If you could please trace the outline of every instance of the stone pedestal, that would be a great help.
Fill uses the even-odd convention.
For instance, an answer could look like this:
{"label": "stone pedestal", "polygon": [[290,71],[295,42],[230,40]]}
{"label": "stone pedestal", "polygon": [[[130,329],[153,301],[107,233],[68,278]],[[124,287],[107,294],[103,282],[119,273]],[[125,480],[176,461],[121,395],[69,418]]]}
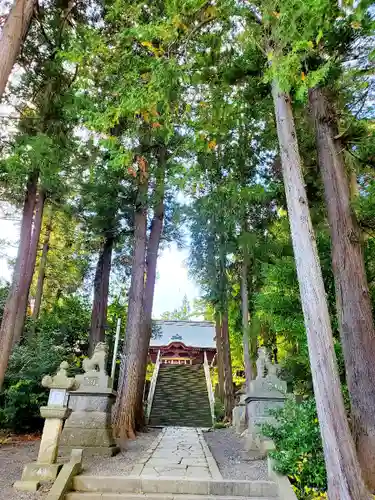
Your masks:
{"label": "stone pedestal", "polygon": [[262,424],[271,423],[275,423],[275,420],[273,416],[269,414],[269,411],[275,409],[283,407],[285,399],[284,395],[277,391],[267,394],[253,393],[246,398],[248,419],[248,432],[247,436],[246,449],[254,451],[260,449],[260,443],[263,438],[261,431]]}
{"label": "stone pedestal", "polygon": [[82,448],[86,456],[94,455],[105,456],[112,456],[120,451],[113,436],[111,420],[112,407],[115,401],[116,393],[109,388],[99,388],[89,385],[71,393],[69,400],[69,407],[72,412],[65,424],[61,437],[59,451],[63,455],[70,454],[72,449],[77,448]]}
{"label": "stone pedestal", "polygon": [[[260,348],[257,363],[258,374],[256,380],[251,381],[249,391],[245,399],[247,406],[248,429],[245,447],[247,451],[261,451],[262,453],[267,451],[267,443],[264,443],[264,438],[261,432],[262,425],[269,423],[275,423],[275,418],[268,412],[283,407],[286,396],[286,383],[278,378],[276,374],[277,366],[271,364],[264,350]],[[267,377],[263,374],[267,368]]]}
{"label": "stone pedestal", "polygon": [[107,354],[107,346],[103,343],[98,343],[91,358],[84,358],[82,367],[85,373],[75,376],[79,389],[71,393],[69,399],[69,408],[73,411],[65,424],[61,438],[61,445],[59,449],[61,454],[69,454],[73,448],[82,448],[84,455],[112,456],[119,451],[113,436],[111,420],[112,408],[115,401],[116,393],[112,390],[113,382],[105,371]]}

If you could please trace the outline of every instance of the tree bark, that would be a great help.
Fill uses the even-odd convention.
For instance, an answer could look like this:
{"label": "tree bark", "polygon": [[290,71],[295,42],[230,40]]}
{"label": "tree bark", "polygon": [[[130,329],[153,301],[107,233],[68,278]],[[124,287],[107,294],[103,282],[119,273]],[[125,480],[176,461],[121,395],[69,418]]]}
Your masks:
{"label": "tree bark", "polygon": [[111,267],[112,253],[114,241],[113,236],[106,236],[99,254],[94,281],[94,293],[91,320],[91,325],[89,339],[89,357],[93,354],[96,344],[105,341],[105,330],[107,317],[108,297]]}
{"label": "tree bark", "polygon": [[245,373],[245,381],[246,389],[248,390],[250,386],[250,382],[252,379],[252,365],[250,357],[249,334],[249,320],[248,287],[248,260],[247,251],[244,247],[243,254],[243,258],[241,274],[241,289],[242,311],[243,339],[243,350]]}
{"label": "tree bark", "polygon": [[217,354],[216,358],[217,360],[218,378],[219,398],[221,402],[224,402],[224,375],[223,354],[222,333],[220,313],[216,312],[215,315],[215,322],[216,344]]}
{"label": "tree bark", "polygon": [[139,350],[141,345],[140,338],[140,332],[142,320],[144,285],[146,241],[147,217],[147,210],[145,200],[147,196],[147,180],[141,178],[139,185],[139,195],[134,220],[134,243],[131,282],[129,293],[128,313],[125,340],[120,368],[120,375],[117,398],[114,413],[114,427],[116,435],[122,439],[135,438],[137,402],[143,395],[138,393],[140,386],[139,381],[140,365]]}
{"label": "tree bark", "polygon": [[151,224],[150,235],[148,241],[146,257],[146,279],[143,300],[143,318],[140,342],[141,343],[139,355],[141,360],[140,363],[139,384],[138,395],[140,399],[137,402],[137,411],[136,424],[138,430],[144,426],[143,397],[147,365],[148,352],[152,331],[152,312],[156,279],[157,260],[160,242],[163,229],[164,215],[165,179],[167,156],[167,150],[165,146],[161,146],[158,151],[158,165],[155,182],[154,197],[155,201],[153,218]]}
{"label": "tree bark", "polygon": [[25,323],[29,293],[35,268],[39,240],[41,231],[45,198],[45,194],[41,189],[38,194],[35,210],[32,233],[30,241],[27,264],[23,278],[21,279],[20,292],[18,300],[18,309],[14,327],[13,342],[16,343],[20,341]]}
{"label": "tree bark", "polygon": [[221,334],[223,350],[224,383],[224,408],[225,416],[228,421],[232,421],[232,412],[234,405],[234,394],[233,381],[232,370],[231,357],[229,336],[228,319],[228,314],[226,310],[222,315]]}
{"label": "tree bark", "polygon": [[52,207],[50,204],[48,207],[48,213],[47,217],[45,237],[44,238],[42,252],[39,265],[38,277],[36,287],[35,299],[34,304],[32,316],[34,323],[38,320],[40,311],[43,294],[44,281],[46,272],[47,260],[48,258],[49,244],[52,228]]}
{"label": "tree bark", "polygon": [[294,253],[308,343],[310,362],[327,472],[328,494],[330,500],[358,500],[370,498],[363,481],[353,442],[345,412],[333,343],[332,332],[322,274],[308,204],[302,173],[301,163],[290,97],[278,88],[277,82],[273,82],[273,95],[278,136],[280,148],[284,181]]}
{"label": "tree bark", "polygon": [[33,172],[29,177],[27,184],[23,209],[20,236],[20,240],[16,262],[13,274],[11,287],[7,299],[4,309],[0,330],[0,391],[3,383],[13,342],[14,323],[16,319],[21,280],[24,275],[27,264],[32,227],[33,215],[36,197],[38,174]]}
{"label": "tree bark", "polygon": [[346,171],[341,141],[335,138],[338,134],[337,118],[331,101],[331,97],[326,89],[316,88],[310,91],[309,97],[315,128],[320,169],[323,180],[332,244],[332,263],[335,282],[337,310],[341,340],[345,362],[346,376],[351,403],[351,416],[352,430],[363,475],[368,487],[375,491],[375,391],[374,387],[375,375],[375,334],[371,302],[367,280],[361,241],[361,234],[356,217],[351,207],[349,181]]}
{"label": "tree bark", "polygon": [[11,72],[13,67],[20,52],[23,41],[26,36],[32,17],[35,4],[35,0],[15,0],[15,1],[3,27],[0,39],[0,100],[1,100]]}

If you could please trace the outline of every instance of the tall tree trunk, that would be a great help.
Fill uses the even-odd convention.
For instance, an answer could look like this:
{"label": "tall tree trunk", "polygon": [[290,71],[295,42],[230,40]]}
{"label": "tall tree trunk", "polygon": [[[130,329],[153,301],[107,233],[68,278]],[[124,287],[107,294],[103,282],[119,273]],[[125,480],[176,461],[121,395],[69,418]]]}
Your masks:
{"label": "tall tree trunk", "polygon": [[221,316],[219,312],[215,312],[215,324],[216,344],[217,356],[216,354],[218,374],[218,378],[219,398],[221,402],[224,402],[224,376],[223,353],[222,333],[221,320]]}
{"label": "tall tree trunk", "polygon": [[222,315],[221,334],[223,349],[223,356],[224,378],[224,406],[225,416],[228,421],[231,421],[232,417],[232,412],[234,405],[234,394],[233,381],[229,335],[228,318],[228,314],[226,310]]}
{"label": "tall tree trunk", "polygon": [[105,329],[107,317],[108,298],[111,266],[112,254],[114,239],[112,236],[106,236],[99,254],[94,281],[94,293],[91,320],[91,325],[89,339],[89,356],[93,354],[96,344],[105,341]]}
{"label": "tall tree trunk", "polygon": [[37,199],[34,217],[33,226],[28,255],[28,258],[24,276],[21,281],[19,298],[18,299],[18,309],[14,327],[13,340],[14,343],[19,342],[23,331],[27,309],[29,293],[35,268],[39,240],[41,231],[45,198],[45,194],[41,189],[38,194]]}
{"label": "tall tree trunk", "polygon": [[15,1],[3,27],[0,38],[0,101],[3,94],[10,74],[18,56],[24,39],[27,33],[31,20],[35,4],[35,0],[15,0]]}
{"label": "tall tree trunk", "polygon": [[249,320],[248,287],[248,259],[247,250],[248,249],[244,248],[243,253],[243,259],[241,273],[241,289],[242,311],[243,339],[243,350],[245,373],[245,381],[246,389],[248,390],[250,386],[250,382],[252,379],[252,366],[250,357],[249,334]]}
{"label": "tall tree trunk", "polygon": [[142,394],[138,394],[140,386],[139,381],[140,366],[139,350],[141,345],[140,338],[142,319],[144,286],[147,220],[147,210],[145,200],[147,193],[147,179],[140,180],[139,195],[134,220],[134,243],[131,282],[129,297],[126,333],[122,359],[120,367],[120,375],[117,398],[114,413],[114,426],[116,435],[123,439],[135,437],[137,401],[142,398]]}
{"label": "tall tree trunk", "polygon": [[44,282],[46,270],[48,255],[49,248],[49,244],[52,228],[52,205],[48,205],[48,210],[45,235],[43,242],[43,246],[39,266],[38,277],[36,287],[35,299],[34,304],[32,316],[34,323],[33,328],[35,332],[35,322],[38,320],[40,311],[43,292]]}
{"label": "tall tree trunk", "polygon": [[321,269],[308,204],[303,178],[297,138],[294,122],[290,97],[279,89],[277,83],[273,82],[273,95],[278,136],[280,148],[284,181],[292,239],[308,343],[310,362],[327,472],[329,500],[358,500],[370,498],[363,481],[353,442],[345,412],[333,343],[332,333]]}
{"label": "tall tree trunk", "polygon": [[138,430],[144,426],[143,397],[147,365],[148,352],[152,331],[152,312],[156,279],[157,260],[160,242],[163,229],[164,213],[165,179],[167,156],[167,149],[163,144],[158,151],[158,165],[155,182],[154,197],[155,201],[153,218],[151,224],[150,235],[148,241],[146,257],[146,279],[143,300],[143,317],[139,356],[141,360],[139,366],[140,367],[138,397],[136,423]]}
{"label": "tall tree trunk", "polygon": [[11,287],[7,299],[4,309],[0,330],[0,391],[3,383],[13,342],[14,325],[17,313],[19,295],[21,280],[24,275],[27,264],[32,227],[33,216],[36,196],[38,177],[38,173],[32,173],[29,177],[26,189],[22,218],[20,236],[20,240],[16,262],[13,274]]}
{"label": "tall tree trunk", "polygon": [[360,228],[350,204],[349,180],[347,176],[341,141],[334,138],[338,135],[337,119],[331,97],[326,89],[316,88],[310,91],[310,104],[315,123],[316,138],[320,168],[323,180],[332,244],[332,263],[335,282],[337,310],[341,340],[344,355],[347,381],[351,403],[351,414],[352,430],[364,478],[369,488],[375,491],[375,392],[374,388],[375,374],[375,335],[371,301],[368,286],[361,241]]}

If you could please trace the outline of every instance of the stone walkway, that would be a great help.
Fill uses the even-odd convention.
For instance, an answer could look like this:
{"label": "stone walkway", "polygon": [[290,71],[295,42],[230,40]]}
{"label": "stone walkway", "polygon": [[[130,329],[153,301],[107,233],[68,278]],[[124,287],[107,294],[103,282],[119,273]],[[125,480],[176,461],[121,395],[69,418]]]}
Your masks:
{"label": "stone walkway", "polygon": [[219,469],[205,441],[201,430],[195,428],[181,427],[165,427],[156,440],[134,467],[131,474],[143,477],[163,477],[209,479],[222,479]]}

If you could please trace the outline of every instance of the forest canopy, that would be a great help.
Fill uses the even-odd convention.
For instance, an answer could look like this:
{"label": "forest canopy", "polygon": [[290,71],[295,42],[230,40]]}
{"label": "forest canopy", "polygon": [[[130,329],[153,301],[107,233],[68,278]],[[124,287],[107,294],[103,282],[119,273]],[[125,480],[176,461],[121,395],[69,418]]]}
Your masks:
{"label": "forest canopy", "polygon": [[[202,294],[193,305],[185,298],[180,308],[164,313],[164,319],[205,319],[215,323],[217,354],[215,377],[223,421],[231,421],[235,385],[248,387],[254,376],[258,347],[264,347],[293,395],[304,401],[301,406],[290,404],[280,419],[297,419],[297,430],[306,422],[305,435],[319,450],[317,469],[301,471],[298,495],[312,499],[309,488],[327,492],[330,499],[364,500],[375,490],[375,335],[373,315],[375,296],[375,243],[374,10],[370,1],[279,0],[91,0],[15,0],[1,17],[0,50],[0,194],[4,214],[20,221],[20,237],[11,282],[1,284],[0,295],[2,318],[0,332],[0,424],[9,427],[40,426],[36,411],[45,396],[39,386],[41,375],[52,372],[66,356],[78,367],[81,357],[92,353],[98,342],[106,342],[112,355],[116,321],[121,318],[123,327],[118,361],[117,396],[113,423],[117,436],[131,438],[145,426],[143,399],[151,335],[158,255],[172,242],[189,249],[188,270]],[[269,431],[280,447],[295,447],[300,438],[287,440],[288,427]],[[279,470],[291,476],[300,459],[287,461],[278,456]],[[28,362],[37,355],[43,361],[37,366]]]}

